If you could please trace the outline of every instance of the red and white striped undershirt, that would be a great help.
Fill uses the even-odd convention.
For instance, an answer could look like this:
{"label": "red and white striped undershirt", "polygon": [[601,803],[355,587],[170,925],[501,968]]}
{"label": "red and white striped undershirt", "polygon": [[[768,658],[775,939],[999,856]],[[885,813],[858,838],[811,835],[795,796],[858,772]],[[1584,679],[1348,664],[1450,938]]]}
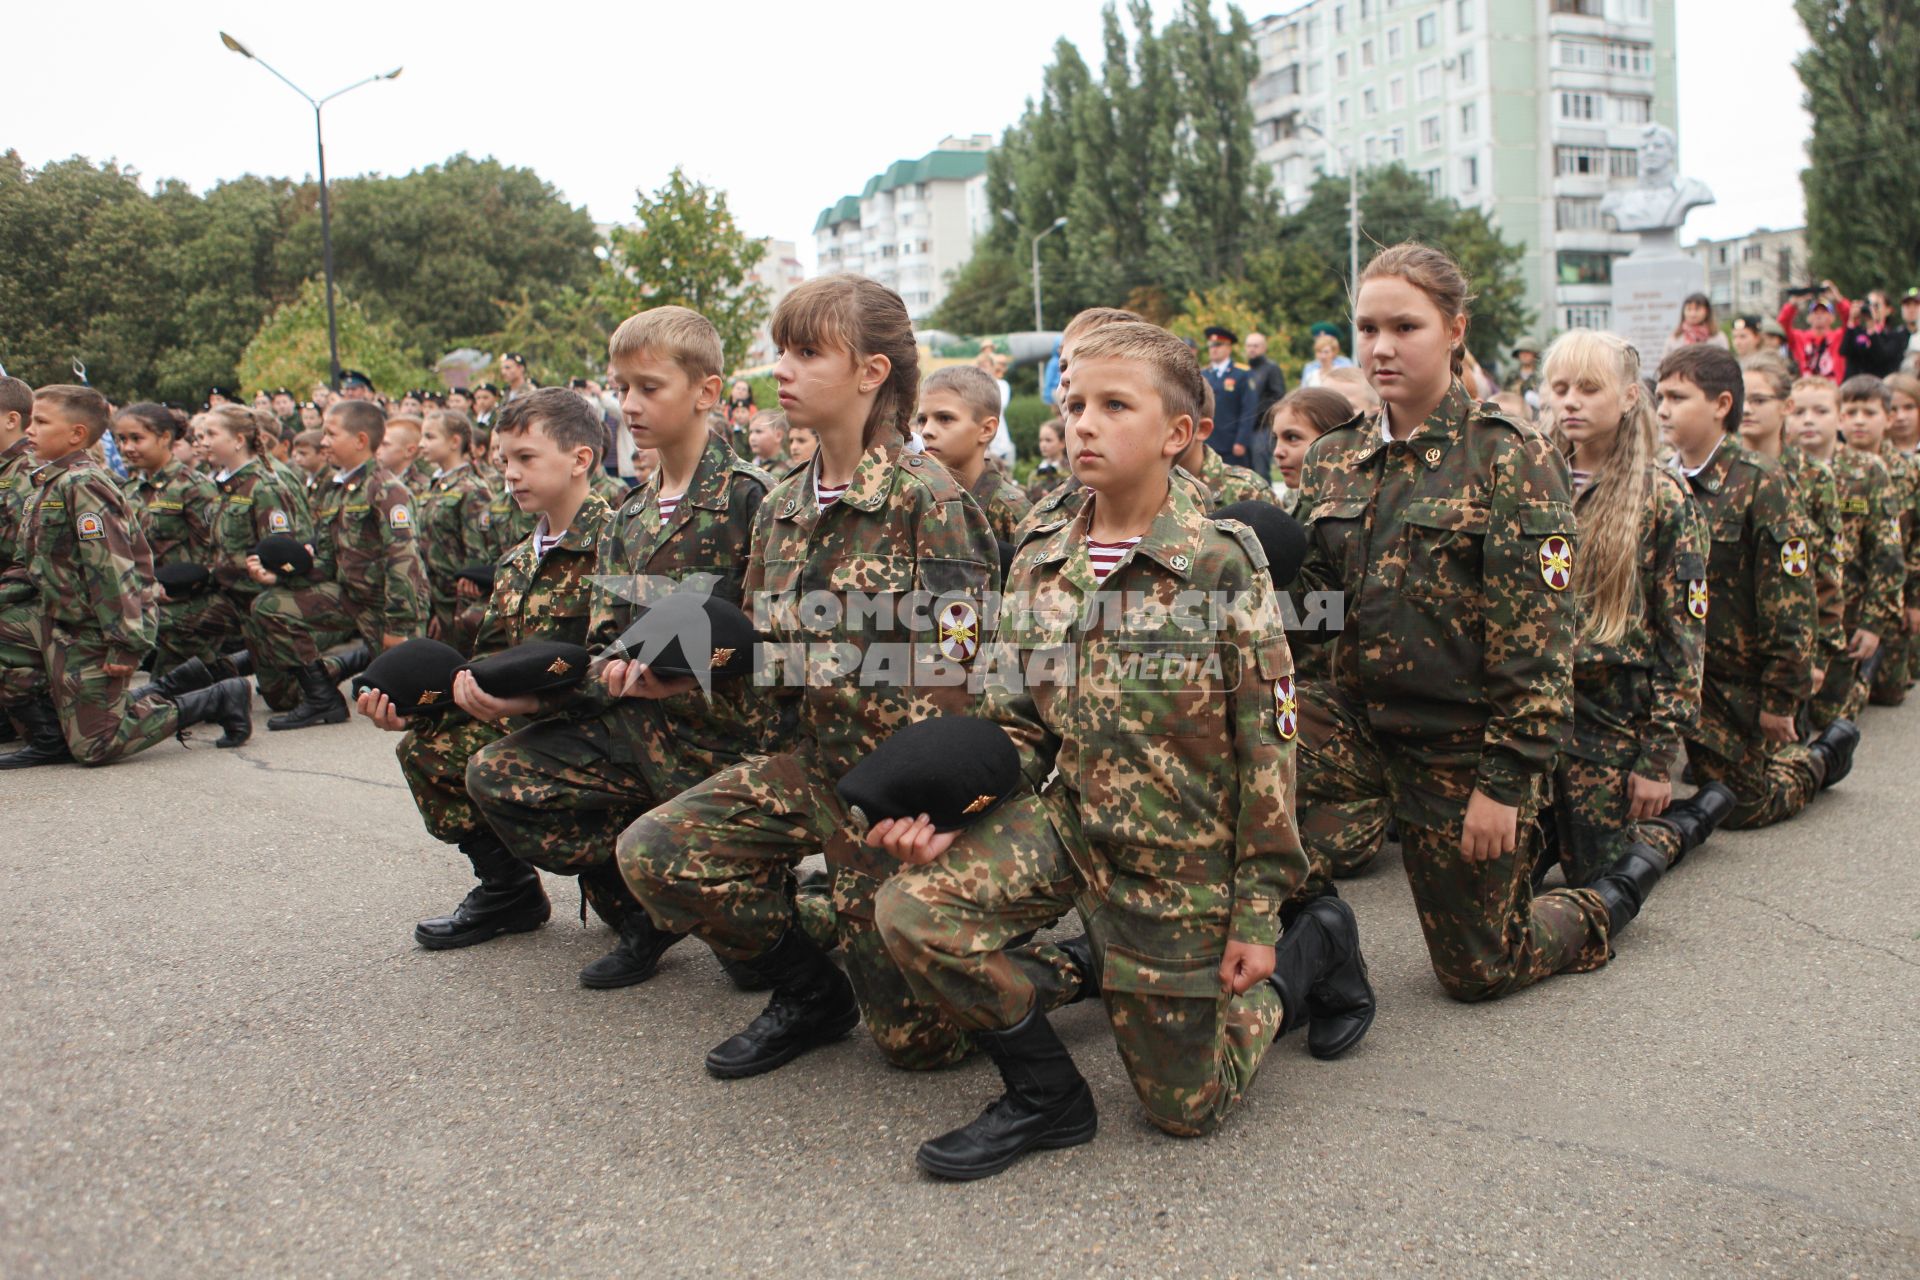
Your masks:
{"label": "red and white striped undershirt", "polygon": [[845,493],[850,486],[844,484],[840,486],[829,488],[821,485],[816,474],[815,479],[815,489],[818,506],[823,510],[837,502]]}
{"label": "red and white striped undershirt", "polygon": [[1114,542],[1101,542],[1088,537],[1087,542],[1087,555],[1096,583],[1104,582],[1130,549],[1141,541],[1141,536]]}
{"label": "red and white striped undershirt", "polygon": [[684,492],[680,494],[668,495],[661,495],[658,501],[659,511],[663,521],[672,519],[677,511],[678,506],[685,496]]}

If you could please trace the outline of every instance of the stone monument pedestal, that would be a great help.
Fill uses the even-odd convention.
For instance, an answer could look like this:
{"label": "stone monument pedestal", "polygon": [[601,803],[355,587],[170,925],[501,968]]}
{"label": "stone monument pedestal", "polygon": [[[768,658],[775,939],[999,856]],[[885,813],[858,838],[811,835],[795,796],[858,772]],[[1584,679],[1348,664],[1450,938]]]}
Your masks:
{"label": "stone monument pedestal", "polygon": [[1704,265],[1682,252],[1677,245],[1677,229],[1642,233],[1640,246],[1630,255],[1615,260],[1612,266],[1612,330],[1633,345],[1640,354],[1643,372],[1651,376],[1657,368],[1679,321],[1684,300],[1691,295],[1705,292],[1706,272]]}

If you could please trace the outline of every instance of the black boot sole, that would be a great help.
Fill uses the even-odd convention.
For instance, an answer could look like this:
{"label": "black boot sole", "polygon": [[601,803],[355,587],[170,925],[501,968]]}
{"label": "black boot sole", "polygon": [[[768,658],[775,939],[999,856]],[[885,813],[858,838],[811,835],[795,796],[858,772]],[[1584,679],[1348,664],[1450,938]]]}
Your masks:
{"label": "black boot sole", "polygon": [[1024,1156],[1035,1151],[1065,1149],[1090,1142],[1096,1136],[1098,1121],[1097,1112],[1091,1112],[1085,1119],[1067,1121],[1047,1131],[1040,1138],[1002,1158],[986,1164],[961,1166],[947,1165],[922,1149],[915,1154],[916,1165],[927,1173],[948,1181],[971,1181],[993,1176],[1005,1170]]}
{"label": "black boot sole", "polygon": [[857,1006],[818,1028],[802,1040],[792,1042],[776,1053],[744,1063],[734,1064],[718,1064],[710,1054],[704,1063],[709,1074],[719,1079],[744,1079],[770,1072],[783,1066],[807,1052],[843,1039],[859,1024],[860,1016]]}
{"label": "black boot sole", "polygon": [[487,925],[459,935],[423,935],[417,928],[414,936],[417,944],[427,950],[444,950],[459,949],[484,943],[502,935],[531,932],[543,926],[550,919],[550,906],[536,913],[526,913]]}
{"label": "black boot sole", "polygon": [[[1317,1060],[1331,1060],[1339,1057],[1356,1045],[1368,1033],[1377,1013],[1377,1004],[1366,1007],[1356,1026],[1341,1034],[1339,1038],[1329,1043],[1315,1044],[1312,1040],[1312,1031],[1321,1020],[1316,1019],[1309,1023],[1309,1053]],[[1345,1020],[1353,1015],[1343,1014],[1334,1016],[1340,1020]]]}
{"label": "black boot sole", "polygon": [[589,977],[590,966],[581,970],[578,976],[580,985],[584,988],[595,990],[611,990],[637,985],[649,980],[658,973],[660,960],[673,944],[671,943],[654,956],[653,962],[643,968],[631,967],[616,972],[608,976]]}

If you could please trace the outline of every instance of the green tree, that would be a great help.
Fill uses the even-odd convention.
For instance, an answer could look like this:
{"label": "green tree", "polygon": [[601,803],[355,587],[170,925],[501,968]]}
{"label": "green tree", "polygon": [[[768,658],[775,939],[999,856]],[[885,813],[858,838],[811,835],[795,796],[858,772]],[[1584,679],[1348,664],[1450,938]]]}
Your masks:
{"label": "green tree", "polygon": [[591,294],[572,289],[536,299],[525,287],[513,298],[495,303],[501,321],[497,329],[460,343],[490,352],[515,351],[528,356],[530,375],[541,385],[558,385],[575,376],[602,378],[607,360],[608,337],[615,322],[604,304]]}
{"label": "green tree", "polygon": [[1920,9],[1911,0],[1794,0],[1812,43],[1796,62],[1812,124],[1808,166],[1803,173],[1809,252],[1815,277],[1832,279],[1847,293],[1856,297],[1871,288],[1920,280],[1920,168],[1913,162],[1920,148]]}
{"label": "green tree", "polygon": [[[326,379],[330,369],[324,281],[307,280],[293,300],[277,308],[247,344],[239,362],[239,382],[247,389],[285,386],[298,392]],[[370,319],[359,303],[336,287],[336,312],[341,366],[367,372],[379,389],[393,395],[421,380],[424,371],[418,352],[408,347],[395,325]]]}
{"label": "green tree", "polygon": [[755,333],[769,315],[767,287],[749,278],[765,253],[765,245],[742,231],[731,214],[724,192],[690,179],[677,166],[656,192],[637,192],[634,228],[617,227],[609,234],[607,262],[593,293],[600,302],[620,317],[659,305],[681,305],[704,314],[719,331],[726,358],[736,364],[744,360]]}

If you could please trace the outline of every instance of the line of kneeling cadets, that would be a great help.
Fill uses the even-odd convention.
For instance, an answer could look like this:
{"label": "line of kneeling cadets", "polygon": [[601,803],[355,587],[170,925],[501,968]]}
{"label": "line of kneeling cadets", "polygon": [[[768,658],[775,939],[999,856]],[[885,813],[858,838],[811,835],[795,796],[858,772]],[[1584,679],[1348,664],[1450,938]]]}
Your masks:
{"label": "line of kneeling cadets", "polygon": [[[1048,1021],[1064,1005],[1098,997],[1146,1113],[1161,1130],[1197,1136],[1232,1112],[1270,1047],[1301,1027],[1311,1054],[1338,1057],[1375,1016],[1355,916],[1333,887],[1397,837],[1435,972],[1460,1000],[1495,998],[1562,971],[1597,969],[1657,882],[1719,826],[1754,827],[1790,817],[1849,770],[1869,694],[1905,695],[1915,616],[1914,463],[1885,446],[1890,390],[1877,382],[1838,388],[1689,346],[1643,383],[1637,353],[1611,334],[1573,331],[1544,364],[1550,431],[1473,402],[1455,376],[1467,283],[1444,254],[1403,244],[1370,265],[1355,307],[1377,412],[1328,416],[1308,392],[1281,402],[1274,417],[1309,425],[1284,501],[1221,501],[1230,469],[1204,447],[1207,387],[1189,347],[1126,311],[1076,318],[1062,345],[1061,407],[1070,476],[997,537],[971,468],[907,446],[938,411],[900,299],[854,275],[808,281],[773,321],[783,410],[820,445],[812,461],[776,480],[707,430],[723,353],[697,314],[670,306],[627,320],[609,341],[628,429],[661,460],[653,479],[610,505],[593,488],[603,424],[566,391],[515,400],[493,427],[502,487],[532,527],[493,559],[489,592],[439,583],[421,563],[419,505],[373,458],[384,429],[374,407],[331,406],[323,426],[337,476],[305,515],[238,430],[219,459],[211,572],[177,598],[143,583],[170,510],[163,465],[126,497],[83,452],[107,425],[80,388],[45,388],[32,401],[33,469],[3,491],[30,574],[0,574],[0,692],[25,734],[24,760],[106,762],[206,719],[234,746],[251,731],[246,665],[289,727],[338,722],[352,675],[358,710],[399,737],[397,756],[428,830],[471,860],[477,884],[450,914],[416,926],[430,949],[459,948],[544,925],[542,871],[578,877],[583,902],[618,932],[609,954],[581,971],[589,987],[645,982],[691,933],[768,1005],[705,1066],[716,1077],[776,1069],[864,1022],[889,1063],[936,1069],[981,1049],[999,1066],[1005,1091],[978,1118],[919,1147],[930,1174],[975,1179],[1029,1152],[1092,1139],[1093,1095]],[[949,415],[984,450],[992,402],[951,378]],[[468,567],[466,549],[437,557],[446,582]],[[1066,941],[1041,934],[1070,913],[1084,927]],[[152,685],[133,687],[159,632]],[[1670,790],[1683,750],[1693,793]]]}

